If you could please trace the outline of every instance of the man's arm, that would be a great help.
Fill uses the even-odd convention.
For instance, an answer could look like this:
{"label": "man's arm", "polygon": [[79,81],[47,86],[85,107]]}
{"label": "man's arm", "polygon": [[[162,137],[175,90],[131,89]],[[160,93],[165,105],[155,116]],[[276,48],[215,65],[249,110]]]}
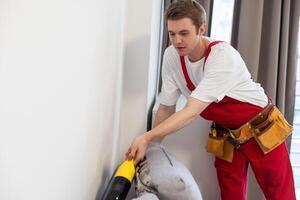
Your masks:
{"label": "man's arm", "polygon": [[148,141],[152,141],[157,139],[161,139],[161,138],[174,132],[186,126],[196,119],[199,115],[210,103],[204,102],[197,99],[190,97],[192,98],[189,98],[185,107],[181,110],[180,111],[173,114],[168,118],[151,130],[146,133],[145,137]]}
{"label": "man's arm", "polygon": [[201,101],[197,99],[190,97],[185,107],[180,111],[173,114],[168,118],[159,124],[154,128],[146,133],[136,138],[133,142],[127,153],[126,152],[127,159],[134,159],[136,164],[137,163],[144,158],[145,153],[148,146],[149,142],[154,141],[160,140],[167,135],[172,133],[186,126],[192,122],[210,103]]}

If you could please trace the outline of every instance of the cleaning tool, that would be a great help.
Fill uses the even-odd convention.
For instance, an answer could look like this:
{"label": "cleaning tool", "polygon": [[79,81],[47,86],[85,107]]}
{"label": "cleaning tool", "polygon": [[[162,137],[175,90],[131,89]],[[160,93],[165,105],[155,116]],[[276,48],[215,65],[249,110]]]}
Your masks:
{"label": "cleaning tool", "polygon": [[125,200],[129,190],[130,190],[132,180],[133,180],[135,173],[135,169],[134,162],[135,161],[131,160],[130,161],[126,160],[120,165],[111,179],[107,188],[106,189],[102,198],[102,200]]}

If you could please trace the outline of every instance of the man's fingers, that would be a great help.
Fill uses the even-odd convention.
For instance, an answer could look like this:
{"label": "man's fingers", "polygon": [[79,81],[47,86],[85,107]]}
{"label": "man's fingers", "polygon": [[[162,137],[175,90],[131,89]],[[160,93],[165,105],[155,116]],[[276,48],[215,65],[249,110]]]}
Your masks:
{"label": "man's fingers", "polygon": [[128,160],[132,160],[134,156],[132,149],[132,145],[127,151],[125,154],[126,159]]}
{"label": "man's fingers", "polygon": [[143,161],[144,154],[143,156],[142,152],[138,151],[136,154],[134,161],[135,161],[135,165],[137,165],[142,159]]}
{"label": "man's fingers", "polygon": [[129,153],[129,160],[135,159],[137,150],[136,148],[131,148],[131,151]]}

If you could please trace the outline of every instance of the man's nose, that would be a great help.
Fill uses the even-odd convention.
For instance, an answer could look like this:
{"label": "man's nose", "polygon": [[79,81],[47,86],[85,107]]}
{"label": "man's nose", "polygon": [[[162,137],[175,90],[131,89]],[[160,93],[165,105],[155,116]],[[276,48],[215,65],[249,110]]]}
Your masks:
{"label": "man's nose", "polygon": [[178,36],[175,36],[174,40],[175,44],[179,44],[182,43],[182,38],[181,37],[177,35]]}

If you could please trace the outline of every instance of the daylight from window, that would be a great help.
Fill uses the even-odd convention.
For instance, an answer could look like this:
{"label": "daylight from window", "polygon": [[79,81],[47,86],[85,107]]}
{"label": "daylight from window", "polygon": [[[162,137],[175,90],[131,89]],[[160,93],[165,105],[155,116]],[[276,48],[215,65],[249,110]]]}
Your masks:
{"label": "daylight from window", "polygon": [[213,13],[212,17],[211,30],[210,37],[217,40],[221,40],[230,43],[231,39],[231,33],[233,17],[234,1],[235,0],[214,0],[213,7]]}

